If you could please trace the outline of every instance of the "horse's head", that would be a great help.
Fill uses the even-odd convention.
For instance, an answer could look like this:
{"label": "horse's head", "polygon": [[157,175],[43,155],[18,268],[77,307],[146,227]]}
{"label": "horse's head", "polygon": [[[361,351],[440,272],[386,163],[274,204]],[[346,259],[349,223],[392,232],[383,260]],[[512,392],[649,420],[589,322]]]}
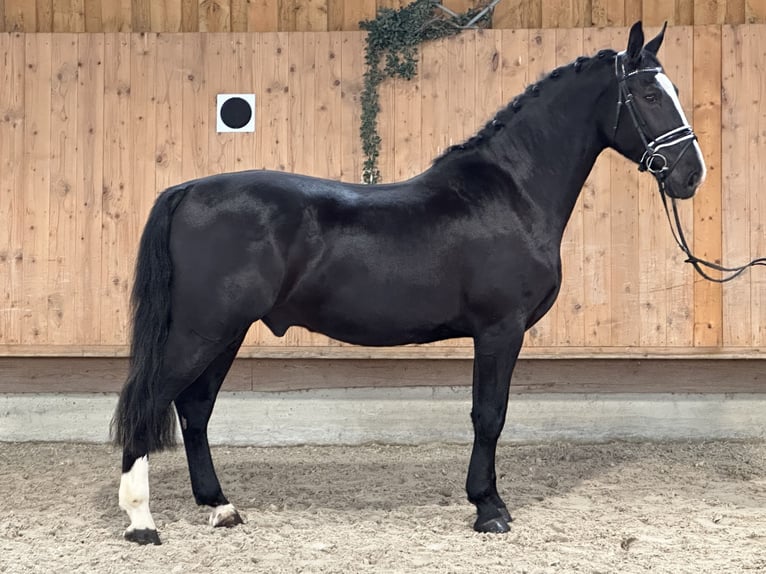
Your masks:
{"label": "horse's head", "polygon": [[611,145],[620,153],[639,164],[639,170],[652,173],[665,193],[673,198],[690,198],[705,178],[706,167],[695,135],[684,114],[674,85],[666,75],[656,55],[664,36],[665,28],[653,39],[644,46],[644,37],[641,22],[636,22],[630,31],[627,49],[617,54],[615,61],[615,73],[617,85],[617,98],[616,113],[611,130]]}

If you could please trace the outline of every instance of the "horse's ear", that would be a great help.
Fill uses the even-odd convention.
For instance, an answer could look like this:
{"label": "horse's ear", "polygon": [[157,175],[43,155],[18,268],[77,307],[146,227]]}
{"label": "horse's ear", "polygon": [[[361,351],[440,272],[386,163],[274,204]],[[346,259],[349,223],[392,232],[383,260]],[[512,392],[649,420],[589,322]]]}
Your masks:
{"label": "horse's ear", "polygon": [[641,21],[637,21],[630,29],[628,44],[626,52],[629,61],[635,62],[639,59],[644,43],[644,35]]}
{"label": "horse's ear", "polygon": [[662,29],[658,35],[647,43],[645,47],[646,51],[656,56],[657,53],[663,41],[667,25],[667,20],[663,25]]}

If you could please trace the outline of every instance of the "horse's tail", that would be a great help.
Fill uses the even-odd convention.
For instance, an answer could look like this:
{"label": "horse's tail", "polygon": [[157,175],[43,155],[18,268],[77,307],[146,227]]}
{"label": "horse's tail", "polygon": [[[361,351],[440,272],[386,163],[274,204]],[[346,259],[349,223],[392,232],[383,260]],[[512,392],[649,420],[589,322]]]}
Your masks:
{"label": "horse's tail", "polygon": [[111,431],[114,442],[138,455],[163,449],[175,443],[175,419],[171,407],[163,408],[157,404],[159,399],[160,375],[170,323],[170,289],[172,277],[172,264],[169,248],[170,226],[174,211],[186,192],[186,187],[173,187],[163,192],[157,199],[151,211],[142,235],[137,259],[131,299],[132,325],[131,354],[127,379],[121,393],[111,425]]}

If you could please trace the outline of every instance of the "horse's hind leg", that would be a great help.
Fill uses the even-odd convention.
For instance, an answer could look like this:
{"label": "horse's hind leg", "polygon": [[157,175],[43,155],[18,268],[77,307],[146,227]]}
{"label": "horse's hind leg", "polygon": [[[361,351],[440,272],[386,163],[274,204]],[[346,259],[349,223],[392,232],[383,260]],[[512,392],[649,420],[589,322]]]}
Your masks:
{"label": "horse's hind leg", "polygon": [[208,441],[207,428],[217,395],[246,334],[246,330],[215,359],[190,387],[185,390],[174,400],[181,425],[193,493],[197,504],[214,507],[209,521],[212,526],[234,526],[243,522],[237,511],[229,502],[223,493],[213,465]]}
{"label": "horse's hind leg", "polygon": [[475,342],[472,419],[474,428],[474,442],[466,484],[468,500],[477,506],[477,519],[473,528],[480,532],[508,532],[511,518],[505,504],[497,492],[495,465],[496,446],[505,421],[511,376],[523,341],[523,329],[503,328],[482,334]]}
{"label": "horse's hind leg", "polygon": [[[170,407],[172,402],[204,372],[208,367],[227,347],[227,342],[215,341],[201,336],[191,329],[179,327],[177,324],[172,326],[166,342],[158,381],[155,386],[156,396],[146,397],[142,408],[154,410],[153,418],[158,419]],[[127,513],[131,522],[124,535],[127,540],[141,544],[161,544],[157,530],[149,509],[149,488],[148,465],[149,443],[147,435],[148,429],[137,428],[131,442],[123,447],[122,474],[119,491],[119,504]]]}

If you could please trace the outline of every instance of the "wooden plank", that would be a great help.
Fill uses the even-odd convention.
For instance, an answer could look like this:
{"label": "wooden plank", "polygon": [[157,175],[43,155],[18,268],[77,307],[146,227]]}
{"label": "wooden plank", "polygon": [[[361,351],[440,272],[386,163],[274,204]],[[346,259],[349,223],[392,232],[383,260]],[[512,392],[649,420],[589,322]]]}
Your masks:
{"label": "wooden plank", "polygon": [[670,26],[678,24],[676,20],[677,15],[676,8],[677,0],[672,2],[665,0],[643,0],[643,9],[642,20],[645,27],[661,26],[666,20]]}
{"label": "wooden plank", "polygon": [[340,33],[315,35],[316,70],[315,81],[315,117],[313,150],[318,157],[314,167],[314,173],[319,176],[338,180],[341,176],[341,112],[342,42]]}
{"label": "wooden plank", "polygon": [[[722,31],[722,177],[723,263],[730,266],[749,258],[751,234],[750,227],[751,199],[748,173],[750,162],[754,159],[748,157],[750,147],[748,143],[755,134],[751,117],[754,80],[748,55],[752,47],[752,30],[745,26],[723,26]],[[751,346],[751,293],[750,288],[751,274],[747,273],[736,280],[723,285],[723,341],[725,346]]]}
{"label": "wooden plank", "polygon": [[155,178],[155,188],[157,193],[166,188],[182,182],[184,178],[182,145],[184,140],[183,91],[183,70],[179,64],[183,62],[183,36],[179,34],[162,34],[157,37],[156,76],[156,84],[154,90],[156,109]]}
{"label": "wooden plank", "polygon": [[591,22],[593,26],[602,27],[615,27],[628,25],[625,14],[625,0],[592,0]]}
{"label": "wooden plank", "polygon": [[224,32],[231,31],[231,0],[200,0],[199,7],[199,32]]}
{"label": "wooden plank", "polygon": [[728,2],[724,1],[711,0],[694,2],[693,11],[693,24],[698,25],[721,24],[724,20],[725,14]]}
{"label": "wooden plank", "polygon": [[[603,153],[597,161],[583,188],[582,194],[583,288],[583,312],[584,344],[598,346],[611,344],[611,250],[610,237],[612,209],[610,184],[611,174],[611,154]],[[598,50],[611,47],[611,33],[606,30],[590,28],[584,31],[583,40],[583,53],[588,54],[595,54]]]}
{"label": "wooden plank", "polygon": [[235,74],[237,81],[235,88],[242,93],[254,93],[256,97],[255,112],[256,132],[238,134],[234,141],[234,152],[235,156],[234,169],[238,171],[245,169],[254,169],[258,167],[257,156],[259,109],[260,104],[259,99],[262,93],[262,74],[258,66],[260,62],[259,43],[259,36],[248,33],[231,34],[232,52],[232,57],[235,67]]}
{"label": "wooden plank", "polygon": [[[763,393],[765,380],[762,360],[714,360],[688,359],[679,361],[622,359],[612,360],[550,360],[522,359],[516,365],[511,392],[515,394],[547,393],[667,393],[670,385],[675,393]],[[469,359],[456,360],[334,359],[239,359],[234,362],[224,384],[223,391],[240,391],[281,392],[314,389],[345,388],[384,388],[434,386],[468,386],[471,377],[472,363]],[[0,393],[116,393],[121,388],[127,373],[127,358],[46,358],[0,358]]]}
{"label": "wooden plank", "polygon": [[[360,102],[364,65],[364,32],[353,32],[341,34],[341,128],[340,177],[343,181],[356,182],[362,182],[362,155],[360,135],[360,122],[361,106]],[[419,135],[422,143],[423,125],[419,129]],[[422,80],[424,70],[421,63],[420,76]],[[420,107],[420,101],[414,105]]]}
{"label": "wooden plank", "polygon": [[199,17],[199,4],[198,0],[181,0],[181,32],[197,32],[200,30]]}
{"label": "wooden plank", "polygon": [[[558,344],[564,346],[583,346],[585,339],[584,304],[585,303],[583,227],[583,199],[582,192],[573,209],[562,238],[561,249],[563,279],[557,306],[556,327]],[[555,35],[555,50],[556,66],[566,66],[583,53],[583,36],[582,29],[557,29]]]}
{"label": "wooden plank", "polygon": [[492,26],[497,29],[516,29],[541,28],[543,25],[542,17],[543,7],[543,0],[504,0],[495,7],[494,12]]}
{"label": "wooden plank", "polygon": [[310,31],[314,32],[327,31],[328,25],[327,4],[328,0],[303,0],[296,3],[295,24],[294,31]]}
{"label": "wooden plank", "polygon": [[36,12],[35,18],[36,20],[36,25],[35,30],[30,30],[30,32],[54,32],[54,25],[53,21],[54,17],[54,0],[35,0]]}
{"label": "wooden plank", "polygon": [[123,33],[107,33],[104,40],[104,61],[109,62],[104,71],[104,117],[109,119],[109,129],[105,131],[103,171],[102,230],[101,284],[102,288],[101,339],[102,345],[126,343],[129,317],[128,290],[132,272],[131,263],[137,246],[130,242],[135,239],[130,236],[127,221],[131,216],[129,195],[142,191],[134,188],[131,176],[133,157],[130,136],[131,64],[130,35]]}
{"label": "wooden plank", "polygon": [[745,5],[745,23],[755,24],[756,23],[766,23],[766,3],[762,0],[746,0]]}
{"label": "wooden plank", "polygon": [[588,0],[545,0],[542,4],[542,28],[573,28],[587,26],[591,26],[591,2]]}
{"label": "wooden plank", "polygon": [[346,0],[328,0],[328,29],[332,30],[355,31],[359,30],[359,21],[374,19],[376,15],[376,4],[375,0],[358,0],[354,2],[349,2]]}
{"label": "wooden plank", "polygon": [[74,304],[76,295],[73,289],[74,275],[77,271],[75,252],[76,235],[75,220],[76,213],[75,192],[77,185],[77,144],[78,40],[75,34],[57,34],[52,36],[52,74],[53,78],[51,101],[51,158],[49,243],[48,292],[48,342],[52,344],[71,343],[75,340],[77,320]]}
{"label": "wooden plank", "polygon": [[84,0],[84,31],[90,33],[100,33],[104,31],[104,27],[102,9],[103,2],[99,0]]}
{"label": "wooden plank", "polygon": [[498,30],[476,30],[475,53],[474,113],[475,123],[473,131],[477,131],[494,117],[497,111],[506,105],[503,99],[503,72],[502,43],[503,33]]}
{"label": "wooden plank", "polygon": [[102,0],[101,4],[103,32],[129,32],[132,28],[132,0]]}
{"label": "wooden plank", "polygon": [[129,199],[135,216],[122,223],[129,226],[132,243],[137,249],[143,228],[157,191],[155,174],[156,158],[155,148],[157,119],[154,88],[156,80],[157,35],[153,33],[133,34],[131,38],[131,109],[130,113],[131,143],[133,150],[133,166],[131,179],[133,191]]}
{"label": "wooden plank", "polygon": [[251,32],[274,32],[278,30],[279,26],[279,12],[280,0],[252,0],[248,3],[247,18],[247,30]]}
{"label": "wooden plank", "polygon": [[29,0],[5,0],[5,30],[8,32],[35,32],[37,29],[37,19],[36,3]]}
{"label": "wooden plank", "polygon": [[182,154],[183,172],[185,180],[201,177],[208,174],[207,162],[208,150],[209,110],[211,104],[207,101],[206,74],[205,61],[207,57],[207,48],[206,36],[202,34],[184,34],[183,39],[183,79],[182,96],[184,115],[184,124]]}
{"label": "wooden plank", "polygon": [[77,135],[78,148],[77,165],[77,183],[74,188],[75,204],[75,237],[73,285],[76,296],[74,308],[76,323],[75,335],[77,341],[87,344],[100,343],[101,291],[101,256],[103,164],[104,148],[104,39],[102,34],[84,34],[79,36],[78,50]]}
{"label": "wooden plank", "polygon": [[85,11],[84,0],[53,0],[53,32],[65,32],[80,33],[85,31]]}
{"label": "wooden plank", "polygon": [[421,140],[419,136],[421,129],[421,114],[420,73],[410,80],[397,79],[393,82],[394,118],[393,122],[397,127],[393,134],[393,170],[391,181],[403,181],[421,172],[428,163],[421,157]]}
{"label": "wooden plank", "polygon": [[132,0],[131,5],[131,30],[134,32],[151,32],[151,10],[152,0]]}
{"label": "wooden plank", "polygon": [[476,43],[475,33],[469,32],[464,32],[450,39],[448,46],[450,64],[448,68],[448,79],[450,87],[447,93],[448,111],[448,129],[449,145],[455,145],[464,141],[476,132],[480,122],[475,116],[475,94],[476,72],[475,65]]}
{"label": "wooden plank", "polygon": [[249,0],[231,0],[230,16],[231,22],[231,32],[244,32],[248,31],[248,20]]}
{"label": "wooden plank", "polygon": [[740,24],[745,23],[746,19],[745,14],[745,0],[727,0],[726,3],[725,13],[723,21],[717,23],[734,24]]}
{"label": "wooden plank", "polygon": [[[766,198],[763,192],[766,187],[766,168],[763,164],[766,157],[766,143],[763,138],[766,133],[766,79],[762,66],[766,59],[766,25],[751,25],[752,33],[748,59],[750,64],[747,69],[751,79],[747,93],[751,130],[747,141],[749,161],[748,170],[748,185],[750,196],[750,209],[751,253],[743,259],[748,261],[756,257],[763,257],[766,253]],[[751,313],[752,345],[762,345],[766,339],[766,273],[763,268],[756,268],[750,272],[751,280],[751,294],[752,308]]]}
{"label": "wooden plank", "polygon": [[296,13],[299,8],[300,0],[280,0],[279,4],[278,25],[277,31],[291,32],[296,30]]}
{"label": "wooden plank", "polygon": [[244,134],[216,133],[216,96],[220,93],[234,93],[242,91],[236,73],[236,61],[232,52],[233,45],[230,33],[206,33],[207,48],[205,62],[205,84],[206,92],[201,92],[200,96],[205,106],[207,115],[207,125],[208,147],[206,165],[208,173],[225,173],[234,171],[236,167],[234,144],[236,137]]}
{"label": "wooden plank", "polygon": [[642,0],[625,0],[625,18],[624,25],[628,27],[633,25],[637,21],[642,19],[643,9],[643,4]]}
{"label": "wooden plank", "polygon": [[149,31],[157,33],[167,33],[180,32],[182,27],[182,8],[180,0],[163,0],[151,2],[150,19],[150,24]]}
{"label": "wooden plank", "polygon": [[[708,169],[706,180],[694,199],[694,254],[709,261],[720,262],[722,255],[722,221],[721,216],[722,202],[721,179],[721,67],[722,47],[720,26],[694,26],[694,78],[694,104],[692,122]],[[717,346],[723,344],[722,321],[722,287],[695,274],[694,285],[694,346]]]}
{"label": "wooden plank", "polygon": [[0,306],[0,340],[4,343],[19,343],[21,339],[24,295],[23,279],[24,275],[24,214],[25,200],[21,184],[24,177],[25,144],[24,140],[25,128],[24,101],[25,43],[23,34],[0,34],[4,75],[4,80],[0,88],[0,156],[0,213],[5,223],[0,230]]}
{"label": "wooden plank", "polygon": [[[24,112],[25,119],[23,179],[20,188],[24,198],[23,224],[23,314],[21,318],[21,343],[26,344],[39,344],[47,341],[47,275],[50,172],[51,84],[51,34],[29,34],[25,37]],[[0,332],[5,329],[0,322]]]}
{"label": "wooden plank", "polygon": [[449,121],[448,102],[449,80],[448,73],[449,59],[447,51],[448,47],[448,39],[442,39],[424,44],[421,49],[419,69],[421,101],[421,152],[424,162],[424,167],[431,164],[431,159],[441,154],[448,145],[448,125]]}

